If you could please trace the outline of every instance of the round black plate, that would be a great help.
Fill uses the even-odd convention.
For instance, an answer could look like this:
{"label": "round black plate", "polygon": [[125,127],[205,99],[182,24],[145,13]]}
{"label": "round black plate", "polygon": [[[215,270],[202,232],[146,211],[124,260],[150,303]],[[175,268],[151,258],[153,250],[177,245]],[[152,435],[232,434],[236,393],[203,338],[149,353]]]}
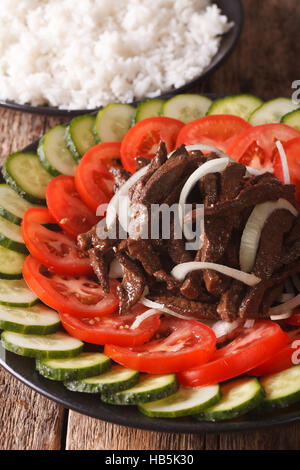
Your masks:
{"label": "round black plate", "polygon": [[[179,88],[172,90],[167,90],[159,97],[164,99],[171,94],[181,93],[195,85],[216,69],[229,55],[233,50],[238,40],[242,30],[243,22],[243,9],[241,0],[216,0],[213,2],[218,5],[224,14],[228,17],[230,21],[234,22],[234,26],[227,34],[223,36],[219,50],[208,67],[203,71],[201,75]],[[32,106],[24,104],[20,104],[9,101],[4,101],[0,100],[0,106],[6,107],[12,109],[27,112],[49,115],[61,115],[73,117],[73,116],[81,114],[90,113],[97,110],[96,109],[92,110],[83,109],[68,111],[68,110],[47,106]]]}

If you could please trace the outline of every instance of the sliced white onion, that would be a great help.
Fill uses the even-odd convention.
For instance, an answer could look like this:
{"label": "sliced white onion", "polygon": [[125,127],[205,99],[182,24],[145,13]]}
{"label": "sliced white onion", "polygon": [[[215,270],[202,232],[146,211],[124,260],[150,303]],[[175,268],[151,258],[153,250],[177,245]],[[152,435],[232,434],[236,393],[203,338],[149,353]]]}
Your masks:
{"label": "sliced white onion", "polygon": [[284,184],[288,185],[291,181],[290,178],[290,174],[287,159],[285,151],[281,142],[280,141],[276,141],[276,145],[280,156],[283,173],[283,176]]}
{"label": "sliced white onion", "polygon": [[240,326],[242,321],[240,320],[236,320],[232,322],[225,321],[221,320],[219,320],[212,325],[212,328],[215,334],[217,339],[228,335]]}
{"label": "sliced white onion", "polygon": [[[147,165],[135,173],[125,182],[117,193],[113,197],[110,201],[107,208],[106,217],[106,225],[108,229],[111,228],[116,219],[117,215],[119,216],[120,224],[122,225],[123,229],[127,231],[129,220],[128,222],[129,208],[129,200],[128,193],[130,188],[134,184],[147,172],[149,165]],[[121,210],[119,209],[121,204]]]}
{"label": "sliced white onion", "polygon": [[156,309],[163,313],[166,313],[175,317],[180,318],[186,320],[197,320],[196,318],[183,315],[174,312],[168,308],[163,304],[161,304],[152,301],[144,297],[139,300],[139,303],[143,304],[143,305],[153,309]]}
{"label": "sliced white onion", "polygon": [[245,272],[251,272],[254,264],[258,248],[262,230],[267,220],[273,212],[280,209],[284,209],[290,211],[295,217],[299,213],[291,203],[284,199],[280,199],[275,202],[268,202],[256,205],[251,214],[247,222],[242,235],[240,249],[240,254],[239,254],[241,270]]}
{"label": "sliced white onion", "polygon": [[161,313],[156,309],[150,309],[136,317],[135,321],[133,323],[130,328],[131,329],[135,329],[139,327],[142,322],[151,316],[156,314]]}
{"label": "sliced white onion", "polygon": [[300,302],[300,294],[297,295],[290,300],[286,302],[275,307],[272,307],[269,311],[270,317],[272,320],[276,320],[288,318],[292,315],[292,310],[298,306],[299,306]]}
{"label": "sliced white onion", "polygon": [[194,271],[204,269],[208,269],[216,271],[240,281],[249,286],[253,286],[259,283],[261,279],[254,275],[250,274],[222,265],[213,263],[205,262],[187,262],[175,266],[171,272],[171,274],[174,278],[178,280],[183,281],[188,273]]}
{"label": "sliced white onion", "polygon": [[249,319],[247,320],[246,320],[244,324],[244,328],[252,328],[254,326],[255,322],[255,320],[253,319]]}
{"label": "sliced white onion", "polygon": [[119,261],[115,258],[114,258],[110,265],[109,276],[110,278],[114,279],[123,278],[124,272],[123,268]]}
{"label": "sliced white onion", "polygon": [[274,169],[272,168],[257,169],[252,167],[246,166],[248,173],[252,176],[260,176],[266,173],[274,173]]}

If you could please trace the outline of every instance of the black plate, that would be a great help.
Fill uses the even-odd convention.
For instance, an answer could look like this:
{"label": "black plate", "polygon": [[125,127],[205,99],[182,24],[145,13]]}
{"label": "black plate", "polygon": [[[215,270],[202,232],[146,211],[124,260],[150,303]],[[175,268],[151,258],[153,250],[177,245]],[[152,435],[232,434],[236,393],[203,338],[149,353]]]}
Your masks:
{"label": "black plate", "polygon": [[[208,67],[203,71],[201,75],[179,88],[172,90],[167,90],[159,97],[163,99],[173,94],[182,93],[195,85],[215,70],[229,55],[233,50],[238,40],[242,30],[243,22],[243,9],[241,0],[215,0],[214,2],[220,7],[222,11],[229,19],[229,20],[234,22],[234,26],[228,33],[223,36],[219,50]],[[74,116],[81,114],[90,113],[97,110],[90,110],[82,109],[69,111],[64,109],[60,109],[48,106],[32,106],[24,104],[20,104],[9,101],[4,101],[0,100],[0,106],[6,107],[12,109],[27,112],[50,115]]]}

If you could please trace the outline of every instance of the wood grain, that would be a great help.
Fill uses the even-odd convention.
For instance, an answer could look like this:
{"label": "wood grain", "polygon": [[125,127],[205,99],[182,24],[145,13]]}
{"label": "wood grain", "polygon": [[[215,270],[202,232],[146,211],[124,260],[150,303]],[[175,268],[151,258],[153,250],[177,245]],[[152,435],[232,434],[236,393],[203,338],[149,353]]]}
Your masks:
{"label": "wood grain", "polygon": [[[159,433],[137,430],[110,424],[81,415],[72,411],[68,412],[61,407],[39,395],[13,378],[1,368],[0,373],[0,397],[1,402],[0,421],[0,449],[56,449],[65,448],[71,450],[132,450],[136,449],[181,450],[223,449],[228,450],[249,449],[299,449],[300,437],[300,425],[295,425],[247,433],[215,435],[182,435],[174,433]],[[299,35],[300,5],[298,0],[243,0],[246,18],[242,38],[232,56],[212,75],[189,91],[194,92],[239,93],[252,93],[267,98],[292,95],[291,85],[293,81],[300,78],[300,39]],[[22,148],[40,136],[53,125],[65,122],[66,118],[49,117],[0,109],[0,161],[11,153]],[[65,436],[64,422],[67,418],[67,431]]]}

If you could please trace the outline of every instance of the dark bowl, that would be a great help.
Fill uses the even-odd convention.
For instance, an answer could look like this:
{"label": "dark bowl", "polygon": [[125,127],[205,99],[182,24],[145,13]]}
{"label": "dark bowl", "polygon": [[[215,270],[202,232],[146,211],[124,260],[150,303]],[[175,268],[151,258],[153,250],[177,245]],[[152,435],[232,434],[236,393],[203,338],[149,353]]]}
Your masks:
{"label": "dark bowl", "polygon": [[[236,45],[241,33],[243,24],[243,9],[241,0],[213,0],[219,6],[222,11],[234,24],[233,28],[223,36],[219,50],[208,67],[197,77],[180,88],[167,90],[159,97],[163,99],[171,96],[169,95],[181,93],[186,91],[198,83],[210,74],[220,66],[233,50]],[[45,106],[32,106],[25,104],[20,104],[9,101],[4,101],[0,100],[0,106],[6,107],[12,109],[27,112],[49,115],[68,116],[72,117],[76,115],[89,113],[97,111],[100,108],[92,110],[82,109],[69,111],[64,109],[59,109],[55,107]],[[131,104],[137,104],[137,101]]]}

